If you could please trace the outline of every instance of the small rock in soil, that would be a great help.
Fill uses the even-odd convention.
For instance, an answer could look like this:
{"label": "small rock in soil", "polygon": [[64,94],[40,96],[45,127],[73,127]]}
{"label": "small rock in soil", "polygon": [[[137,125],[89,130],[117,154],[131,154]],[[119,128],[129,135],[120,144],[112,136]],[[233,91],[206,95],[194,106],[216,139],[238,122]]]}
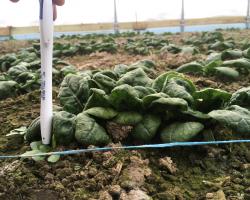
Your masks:
{"label": "small rock in soil", "polygon": [[91,167],[88,172],[89,177],[91,178],[95,176],[98,172],[96,168],[95,167]]}
{"label": "small rock in soil", "polygon": [[207,193],[206,196],[206,200],[226,200],[226,197],[223,191],[221,190],[218,191],[214,193]]}
{"label": "small rock in soil", "polygon": [[54,175],[50,173],[47,173],[45,177],[45,180],[50,181],[52,181],[54,179]]}
{"label": "small rock in soil", "polygon": [[245,170],[250,169],[250,164],[243,164],[241,167],[242,170]]}
{"label": "small rock in soil", "polygon": [[210,158],[217,158],[222,157],[222,154],[225,153],[225,150],[217,147],[213,147],[207,146],[206,149],[207,149],[207,153]]}
{"label": "small rock in soil", "polygon": [[106,191],[101,191],[99,195],[99,199],[102,200],[113,200],[112,196]]}
{"label": "small rock in soil", "polygon": [[151,200],[151,199],[144,191],[137,189],[136,190],[132,190],[128,193],[123,192],[121,195],[120,200]]}
{"label": "small rock in soil", "polygon": [[171,174],[173,174],[177,172],[177,168],[175,163],[174,163],[170,157],[167,157],[159,159],[159,163],[161,167],[163,167],[168,170]]}
{"label": "small rock in soil", "polygon": [[125,189],[131,189],[142,186],[144,184],[145,180],[145,175],[146,177],[149,176],[151,174],[151,170],[150,169],[147,165],[149,164],[149,161],[147,160],[143,160],[138,157],[134,156],[133,155],[130,159],[130,163],[131,162],[127,168],[123,170],[121,177],[121,186]]}
{"label": "small rock in soil", "polygon": [[52,185],[52,189],[53,187],[56,191],[61,192],[62,192],[66,189],[65,188],[62,184],[63,183],[58,182],[54,182]]}

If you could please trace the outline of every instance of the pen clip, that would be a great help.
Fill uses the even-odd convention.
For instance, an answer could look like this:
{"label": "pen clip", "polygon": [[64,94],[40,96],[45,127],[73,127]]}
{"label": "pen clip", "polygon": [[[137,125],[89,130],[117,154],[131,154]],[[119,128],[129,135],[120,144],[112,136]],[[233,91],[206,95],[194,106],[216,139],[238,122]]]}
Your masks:
{"label": "pen clip", "polygon": [[40,14],[39,17],[41,21],[43,18],[43,10],[44,0],[39,0],[40,2]]}

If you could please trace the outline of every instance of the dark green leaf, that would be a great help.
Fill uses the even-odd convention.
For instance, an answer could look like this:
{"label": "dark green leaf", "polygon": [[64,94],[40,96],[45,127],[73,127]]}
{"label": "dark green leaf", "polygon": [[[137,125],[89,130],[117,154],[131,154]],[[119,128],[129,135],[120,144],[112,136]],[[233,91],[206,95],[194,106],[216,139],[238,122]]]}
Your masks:
{"label": "dark green leaf", "polygon": [[122,75],[126,73],[129,67],[128,66],[123,64],[118,64],[120,65],[116,65],[114,68],[114,72],[117,74],[118,74],[119,77]]}
{"label": "dark green leaf", "polygon": [[83,112],[86,113],[94,117],[95,117],[108,120],[113,118],[118,114],[115,110],[111,108],[98,107],[94,107],[89,109]]}
{"label": "dark green leaf", "polygon": [[110,92],[116,85],[116,80],[113,79],[114,77],[111,78],[110,76],[106,75],[102,72],[100,72],[96,73],[93,77],[93,81],[94,79],[97,83],[98,84],[98,88],[99,88],[105,91],[106,93],[110,93]]}
{"label": "dark green leaf", "polygon": [[150,87],[136,86],[134,88],[137,92],[139,96],[140,100],[141,99],[146,96],[152,94],[156,93],[156,91]]}
{"label": "dark green leaf", "polygon": [[117,124],[128,125],[134,125],[140,122],[143,118],[143,117],[140,113],[134,112],[130,111],[132,112],[122,112],[118,113],[118,114],[114,120],[114,122],[119,123]]}
{"label": "dark green leaf", "polygon": [[238,105],[244,107],[250,107],[250,87],[245,87],[247,88],[242,88],[234,93],[233,93],[231,98],[229,102],[229,105]]}
{"label": "dark green leaf", "polygon": [[109,97],[108,97],[104,91],[99,89],[93,88],[90,91],[90,96],[85,106],[84,110],[91,109],[89,108],[96,107],[110,107]]}
{"label": "dark green leaf", "polygon": [[204,125],[198,122],[187,122],[183,123],[179,122],[181,123],[174,123],[168,126],[161,131],[161,136],[162,142],[185,142],[190,140],[198,134],[204,129]]}
{"label": "dark green leaf", "polygon": [[16,77],[19,77],[17,76],[24,72],[27,72],[28,70],[26,66],[28,65],[24,64],[20,63],[22,64],[20,64],[16,66],[11,67],[8,71],[9,72],[7,72],[9,76],[13,78],[15,80]]}
{"label": "dark green leaf", "polygon": [[157,116],[153,115],[145,115],[140,123],[135,126],[132,133],[134,138],[140,141],[144,142],[148,142],[152,140],[156,134],[159,127],[161,123],[161,118]]}
{"label": "dark green leaf", "polygon": [[242,51],[240,50],[234,49],[236,50],[226,50],[222,52],[221,57],[222,60],[236,59],[242,57]]}
{"label": "dark green leaf", "polygon": [[58,96],[59,96],[60,102],[64,109],[64,110],[74,114],[76,114],[80,112],[84,109],[84,102],[86,102],[89,96],[89,87],[88,80],[91,78],[88,76],[84,76],[69,74],[64,79],[61,85]]}
{"label": "dark green leaf", "polygon": [[126,84],[133,86],[150,86],[152,82],[152,81],[147,75],[141,68],[139,68],[128,72],[121,77],[117,82],[117,85],[121,85]]}
{"label": "dark green leaf", "polygon": [[250,71],[250,61],[248,59],[244,58],[240,58],[240,59],[225,61],[224,61],[222,65],[225,66],[231,66],[237,68],[242,68],[247,70]]}
{"label": "dark green leaf", "polygon": [[17,82],[13,81],[0,81],[0,100],[11,97],[16,95],[18,87],[18,86]]}
{"label": "dark green leaf", "polygon": [[221,65],[221,61],[219,60],[216,60],[212,61],[208,63],[204,66],[204,72],[208,75],[214,75],[215,71],[216,73],[216,68],[220,66]]}
{"label": "dark green leaf", "polygon": [[149,107],[153,101],[154,101],[161,98],[169,98],[169,95],[168,95],[164,93],[155,93],[157,94],[152,94],[145,96],[142,100],[143,106],[145,109]]}
{"label": "dark green leaf", "polygon": [[62,111],[60,112],[56,112],[53,117],[53,133],[55,137],[57,144],[62,145],[67,145],[71,143],[74,139],[75,125],[75,115],[67,112],[66,111]]}
{"label": "dark green leaf", "polygon": [[137,91],[132,87],[126,84],[123,85],[119,86],[118,86],[112,90],[111,94],[109,98],[110,102],[116,109],[117,110],[140,110],[142,101],[139,99],[139,95]]}
{"label": "dark green leaf", "polygon": [[210,88],[206,88],[206,89],[201,90],[194,93],[194,97],[196,101],[196,105],[197,109],[204,112],[208,112],[212,110],[217,109],[221,107],[229,101],[231,97],[231,94],[223,90]]}
{"label": "dark green leaf", "polygon": [[192,63],[189,63],[182,65],[175,70],[180,73],[185,73],[202,74],[203,72],[203,67],[200,63],[194,62],[190,62]]}
{"label": "dark green leaf", "polygon": [[110,139],[106,132],[104,128],[99,125],[94,119],[83,113],[81,113],[77,115],[76,120],[76,126],[75,137],[78,142],[79,143],[83,145],[104,145],[109,143],[110,141]]}
{"label": "dark green leaf", "polygon": [[176,98],[181,98],[187,101],[191,104],[194,102],[193,96],[192,95],[191,90],[187,82],[184,81],[186,80],[172,78],[165,86],[162,91],[171,97]]}
{"label": "dark green leaf", "polygon": [[221,123],[231,128],[235,131],[239,133],[250,133],[250,111],[246,109],[236,105],[234,105],[224,110],[215,110],[209,113],[209,116]]}
{"label": "dark green leaf", "polygon": [[77,70],[74,66],[68,65],[70,66],[66,66],[61,69],[60,72],[63,76],[65,76],[69,74],[76,74]]}
{"label": "dark green leaf", "polygon": [[163,97],[153,101],[152,102],[148,107],[148,109],[151,109],[152,111],[160,113],[168,111],[183,110],[187,110],[188,108],[188,103],[184,99],[178,98],[165,98]]}
{"label": "dark green leaf", "polygon": [[185,76],[181,74],[176,72],[165,72],[167,73],[162,74],[155,79],[152,84],[152,88],[156,90],[157,92],[161,92],[163,88],[165,83],[169,81],[168,80],[174,77],[183,77]]}
{"label": "dark green leaf", "polygon": [[40,117],[39,117],[34,120],[32,122],[29,126],[27,130],[27,132],[25,136],[25,139],[29,142],[37,141],[41,140],[40,122]]}
{"label": "dark green leaf", "polygon": [[250,48],[247,49],[243,51],[243,56],[246,58],[250,59]]}

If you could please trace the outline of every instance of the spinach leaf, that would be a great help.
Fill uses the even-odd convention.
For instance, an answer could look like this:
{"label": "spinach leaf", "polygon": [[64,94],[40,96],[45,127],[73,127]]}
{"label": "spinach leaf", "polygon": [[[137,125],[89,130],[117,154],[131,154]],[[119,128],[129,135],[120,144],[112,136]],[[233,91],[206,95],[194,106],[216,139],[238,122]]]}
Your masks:
{"label": "spinach leaf", "polygon": [[223,51],[221,55],[221,59],[224,61],[225,60],[236,59],[241,58],[243,53],[242,52],[241,50],[236,49],[234,50],[227,50]]}
{"label": "spinach leaf", "polygon": [[108,120],[114,118],[118,114],[115,110],[111,108],[98,107],[94,107],[89,109],[85,111],[84,112],[84,113],[88,113],[87,114],[92,116],[95,117],[102,119],[104,119]]}
{"label": "spinach leaf", "polygon": [[244,69],[245,70],[250,71],[250,61],[248,59],[244,58],[241,58],[233,60],[225,61],[221,64],[224,66],[228,66],[240,69]]}
{"label": "spinach leaf", "polygon": [[215,110],[209,113],[208,115],[217,121],[231,128],[235,131],[239,133],[250,133],[250,111],[246,109],[236,105],[233,105],[224,110]]}
{"label": "spinach leaf", "polygon": [[117,82],[117,85],[121,85],[126,84],[133,86],[150,86],[152,82],[152,81],[147,75],[141,68],[139,68],[128,72],[121,77]]}
{"label": "spinach leaf", "polygon": [[113,76],[112,78],[107,75],[106,76],[103,72],[99,72],[95,74],[94,73],[93,80],[95,80],[98,86],[98,88],[99,88],[105,91],[106,93],[110,93],[112,89],[116,86],[116,80],[113,79]]}
{"label": "spinach leaf", "polygon": [[134,125],[140,122],[143,118],[143,117],[140,113],[131,111],[129,112],[122,112],[118,113],[118,114],[115,119],[114,117],[114,122],[119,123],[117,124],[128,125]]}
{"label": "spinach leaf", "polygon": [[182,65],[176,69],[177,72],[182,73],[188,73],[199,74],[203,74],[203,65],[199,64],[201,63],[195,62],[190,62],[192,63],[187,63]]}
{"label": "spinach leaf", "polygon": [[104,128],[98,124],[95,120],[84,113],[81,113],[77,115],[76,120],[76,126],[75,137],[78,142],[79,143],[83,145],[104,145],[109,143],[110,141],[110,139]]}
{"label": "spinach leaf", "polygon": [[194,137],[198,134],[204,129],[204,125],[198,122],[184,122],[186,123],[176,122],[178,123],[174,123],[168,126],[161,131],[161,138],[162,142],[183,142],[188,141]]}
{"label": "spinach leaf", "polygon": [[208,112],[212,110],[220,108],[230,100],[231,96],[231,94],[223,90],[210,88],[208,88],[201,90],[194,93],[195,102],[196,108],[200,111],[204,112]]}
{"label": "spinach leaf", "polygon": [[230,80],[236,80],[238,79],[240,75],[238,71],[232,68],[226,67],[217,67],[215,68],[216,72],[217,75],[222,78],[226,78]]}
{"label": "spinach leaf", "polygon": [[185,80],[176,78],[172,78],[166,85],[163,89],[162,91],[171,97],[176,98],[181,98],[187,101],[192,105],[194,101],[193,96],[191,94],[193,93],[191,93],[189,85]]}
{"label": "spinach leaf", "polygon": [[147,107],[147,108],[156,113],[162,113],[168,111],[185,110],[189,109],[188,108],[188,103],[184,99],[178,98],[166,98],[162,97],[152,101]]}
{"label": "spinach leaf", "polygon": [[161,123],[161,119],[159,116],[153,115],[149,115],[149,114],[144,116],[142,121],[135,126],[132,133],[133,137],[139,141],[146,142],[148,142],[153,139],[156,134],[159,127]]}
{"label": "spinach leaf", "polygon": [[142,106],[142,101],[139,97],[139,95],[137,91],[131,86],[126,84],[115,87],[112,91],[109,97],[110,104],[117,110],[140,110]]}
{"label": "spinach leaf", "polygon": [[17,92],[19,87],[18,86],[17,82],[13,81],[0,81],[0,100],[11,97],[16,95]]}
{"label": "spinach leaf", "polygon": [[62,145],[68,145],[74,140],[75,124],[75,120],[76,116],[73,114],[69,113],[65,111],[60,111],[62,112],[56,112],[53,117],[53,133],[57,144]]}
{"label": "spinach leaf", "polygon": [[107,94],[106,96],[106,93],[102,90],[94,88],[90,89],[90,96],[86,103],[84,110],[85,110],[95,107],[110,107],[109,98]]}
{"label": "spinach leaf", "polygon": [[63,107],[64,110],[74,114],[76,114],[80,112],[84,109],[84,104],[87,100],[89,96],[89,86],[88,81],[90,78],[90,76],[83,76],[71,74],[68,74],[64,79],[59,90],[59,94],[58,94],[60,102],[60,103]]}
{"label": "spinach leaf", "polygon": [[245,87],[247,88],[242,88],[234,93],[233,93],[231,98],[229,102],[229,105],[238,105],[244,107],[250,107],[250,87]]}

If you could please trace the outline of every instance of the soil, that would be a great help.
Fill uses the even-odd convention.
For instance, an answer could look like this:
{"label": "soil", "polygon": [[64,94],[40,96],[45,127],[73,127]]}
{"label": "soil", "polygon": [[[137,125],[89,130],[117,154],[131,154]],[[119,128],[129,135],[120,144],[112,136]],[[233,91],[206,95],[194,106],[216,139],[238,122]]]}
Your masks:
{"label": "soil", "polygon": [[31,45],[32,43],[32,41],[22,41],[10,40],[8,41],[1,41],[0,44],[0,56],[7,53],[12,53],[16,52],[22,48],[24,48]]}
{"label": "soil", "polygon": [[[0,160],[0,200],[55,200],[60,199],[89,200],[93,199],[110,200],[145,200],[149,199],[164,200],[201,199],[209,200],[224,199],[233,200],[250,199],[250,144],[233,144],[231,145],[220,145],[196,147],[184,147],[149,150],[128,151],[122,150],[115,150],[110,152],[88,153],[62,157],[59,162],[52,164],[45,161],[36,162],[29,159],[16,159]],[[15,128],[29,125],[39,114],[39,90],[24,95],[0,101],[0,155],[20,154],[29,149],[29,145],[20,138],[13,140],[7,139],[5,135]],[[203,56],[196,56],[176,54],[141,56],[135,56],[120,52],[116,54],[97,53],[86,56],[77,56],[64,59],[80,69],[89,69],[110,68],[119,63],[129,64],[147,58],[154,60],[157,64],[157,71],[162,72],[177,67],[181,64],[203,58]],[[199,88],[214,87],[233,92],[242,87],[249,86],[250,76],[246,76],[232,83],[213,77],[189,76]],[[215,138],[233,139],[237,137],[231,131],[221,127],[214,127]],[[239,39],[244,32],[232,31],[226,34]],[[179,42],[183,36],[172,36],[173,41]],[[58,104],[56,97],[56,89],[55,87],[54,104]],[[121,132],[127,133],[129,127],[125,127]],[[4,53],[12,51],[6,48]],[[109,144],[112,146],[121,144]]]}

